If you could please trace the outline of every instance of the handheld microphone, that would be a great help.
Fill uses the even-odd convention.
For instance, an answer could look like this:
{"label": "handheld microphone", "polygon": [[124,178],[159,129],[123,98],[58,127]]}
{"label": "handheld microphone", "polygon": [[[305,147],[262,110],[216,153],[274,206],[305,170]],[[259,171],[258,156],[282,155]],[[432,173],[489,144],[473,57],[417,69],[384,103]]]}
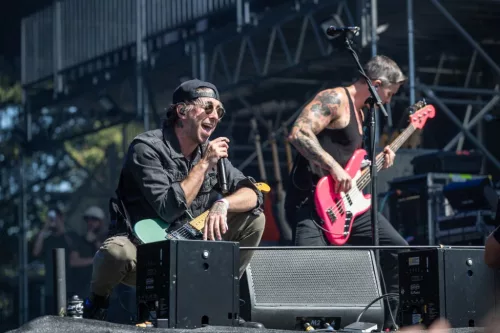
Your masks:
{"label": "handheld microphone", "polygon": [[348,27],[341,27],[329,26],[331,27],[327,28],[326,33],[328,36],[335,37],[345,33],[350,33],[356,36],[359,34],[360,28],[356,26]]}
{"label": "handheld microphone", "polygon": [[222,161],[226,158],[222,158],[218,160],[217,167],[218,179],[221,188],[222,194],[227,194],[228,192],[228,188],[227,179],[224,161]]}

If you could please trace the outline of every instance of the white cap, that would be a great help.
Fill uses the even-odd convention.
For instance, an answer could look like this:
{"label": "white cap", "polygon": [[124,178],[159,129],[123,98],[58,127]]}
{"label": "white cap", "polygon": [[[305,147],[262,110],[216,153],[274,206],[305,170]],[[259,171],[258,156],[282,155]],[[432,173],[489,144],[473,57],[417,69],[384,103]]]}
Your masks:
{"label": "white cap", "polygon": [[96,206],[90,206],[84,213],[84,217],[92,217],[98,219],[102,221],[105,219],[105,215],[102,209]]}

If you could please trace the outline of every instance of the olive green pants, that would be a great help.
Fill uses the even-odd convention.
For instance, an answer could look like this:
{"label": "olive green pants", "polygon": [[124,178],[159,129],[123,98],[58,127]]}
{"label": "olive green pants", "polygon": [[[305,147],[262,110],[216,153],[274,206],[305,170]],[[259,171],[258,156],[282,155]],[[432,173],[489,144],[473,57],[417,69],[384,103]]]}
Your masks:
{"label": "olive green pants", "polygon": [[[91,292],[100,296],[110,296],[114,287],[121,283],[134,287],[136,286],[136,279],[137,248],[126,236],[115,236],[107,239],[96,253],[93,262],[93,270],[91,282]],[[223,236],[223,240],[230,241],[239,242],[241,247],[254,247],[259,245],[265,226],[265,217],[262,212],[259,216],[249,213],[228,213],[228,230]],[[241,251],[240,258],[239,274],[241,278],[253,254],[253,251]]]}

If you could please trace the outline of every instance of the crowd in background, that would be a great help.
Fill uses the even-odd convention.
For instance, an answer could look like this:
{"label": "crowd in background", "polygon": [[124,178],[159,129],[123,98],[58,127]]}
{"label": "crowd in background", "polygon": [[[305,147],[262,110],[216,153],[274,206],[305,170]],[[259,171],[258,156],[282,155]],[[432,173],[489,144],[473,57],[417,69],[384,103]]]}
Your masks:
{"label": "crowd in background", "polygon": [[93,256],[102,243],[106,236],[105,219],[105,214],[103,210],[96,206],[91,206],[86,209],[83,215],[83,222],[86,223],[86,231],[85,235],[81,235],[75,232],[67,230],[65,218],[63,212],[56,208],[50,209],[47,215],[42,228],[32,243],[32,254],[35,260],[38,260],[44,264],[45,290],[45,313],[49,313],[54,307],[55,298],[53,284],[54,275],[53,270],[54,266],[52,256],[52,249],[57,248],[64,248],[66,256],[66,288],[68,296],[73,295],[78,295],[81,299],[88,295],[92,271]]}

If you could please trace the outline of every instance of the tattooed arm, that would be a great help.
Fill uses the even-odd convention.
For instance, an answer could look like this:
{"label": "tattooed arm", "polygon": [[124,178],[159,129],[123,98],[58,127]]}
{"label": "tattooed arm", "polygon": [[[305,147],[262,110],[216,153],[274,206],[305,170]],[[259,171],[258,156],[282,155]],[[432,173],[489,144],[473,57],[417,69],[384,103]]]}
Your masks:
{"label": "tattooed arm", "polygon": [[323,150],[316,136],[321,131],[340,116],[340,94],[333,89],[329,89],[318,93],[315,97],[309,104],[305,106],[301,113],[295,122],[289,136],[290,143],[307,159],[324,170],[329,171],[338,164],[331,155]]}
{"label": "tattooed arm", "polygon": [[225,234],[227,230],[227,212],[228,208],[227,201],[217,201],[211,208],[209,214],[205,220],[205,224],[203,236],[203,240],[222,240],[222,234]]}
{"label": "tattooed arm", "polygon": [[351,179],[335,159],[322,148],[316,136],[320,132],[332,122],[336,120],[340,117],[341,95],[334,89],[329,89],[318,93],[312,101],[302,110],[293,127],[288,138],[290,142],[311,164],[323,170],[332,175],[337,182],[337,191],[348,191],[351,187]]}
{"label": "tattooed arm", "polygon": [[205,222],[203,239],[216,240],[221,240],[222,235],[226,233],[228,229],[227,222],[227,215],[228,211],[233,212],[246,212],[256,207],[257,199],[257,194],[251,188],[242,187],[232,194],[226,197],[222,200],[216,201],[211,208]]}

